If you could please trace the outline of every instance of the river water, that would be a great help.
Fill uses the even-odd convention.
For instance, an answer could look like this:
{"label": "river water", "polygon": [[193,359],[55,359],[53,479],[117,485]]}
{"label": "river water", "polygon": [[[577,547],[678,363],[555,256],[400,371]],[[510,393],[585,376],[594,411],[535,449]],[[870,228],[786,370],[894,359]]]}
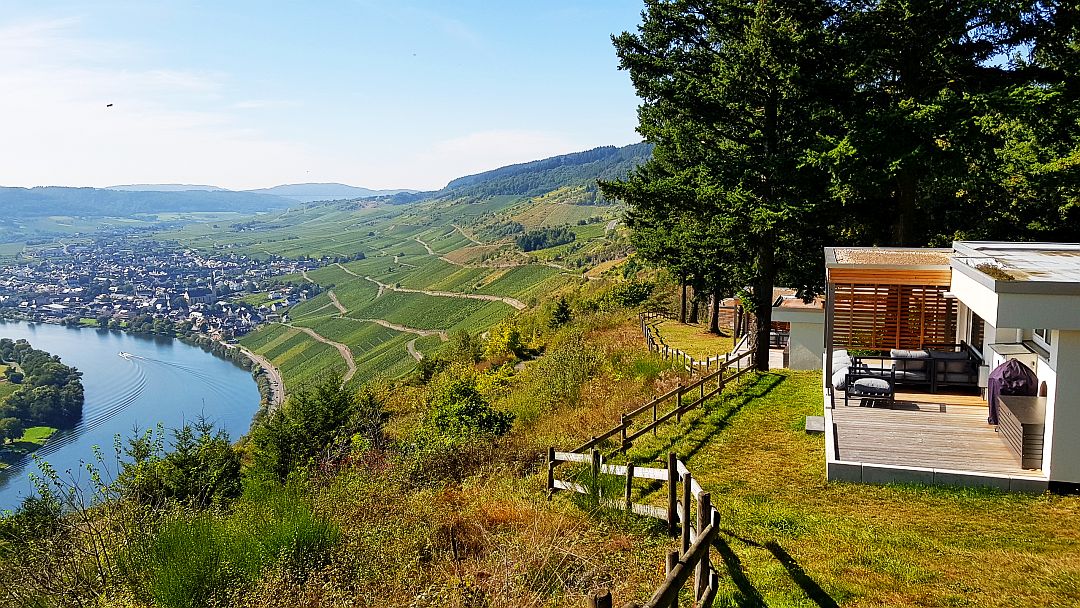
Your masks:
{"label": "river water", "polygon": [[[256,384],[247,370],[193,346],[171,339],[136,336],[119,332],[16,322],[0,323],[0,338],[27,339],[33,347],[59,356],[65,364],[76,367],[81,373],[86,396],[82,419],[75,429],[58,431],[36,454],[62,474],[69,470],[83,484],[88,477],[80,462],[94,462],[93,446],[100,447],[110,468],[115,469],[114,436],[130,437],[136,429],[144,430],[162,424],[167,429],[176,428],[203,416],[228,432],[233,442],[247,432],[260,403],[260,397]],[[28,456],[0,473],[0,509],[16,509],[23,497],[33,490],[28,474],[38,472],[38,468]],[[121,352],[130,353],[130,357],[119,356]],[[166,433],[166,446],[172,435]]]}

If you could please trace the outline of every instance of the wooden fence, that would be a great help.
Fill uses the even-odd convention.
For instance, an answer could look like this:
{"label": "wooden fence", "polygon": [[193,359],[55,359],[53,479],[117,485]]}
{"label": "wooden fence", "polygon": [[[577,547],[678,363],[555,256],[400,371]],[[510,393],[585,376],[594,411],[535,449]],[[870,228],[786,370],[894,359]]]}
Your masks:
{"label": "wooden fence", "polygon": [[[671,319],[672,315],[662,312],[643,312],[638,314],[642,334],[650,351],[660,354],[663,358],[673,360],[687,370],[691,375],[710,372],[721,365],[730,354],[720,354],[702,359],[697,359],[680,349],[671,347],[665,343],[660,333],[653,325],[652,321],[659,319]],[[738,348],[732,351],[737,352]]]}
{"label": "wooden fence", "polygon": [[655,436],[657,427],[673,419],[677,422],[681,420],[682,415],[700,406],[707,400],[721,393],[728,384],[741,378],[753,369],[751,361],[755,351],[751,349],[734,356],[725,356],[723,364],[717,369],[708,373],[689,385],[682,385],[621,416],[619,424],[601,435],[593,437],[572,451],[579,454],[594,448],[604,441],[619,435],[619,450],[624,451],[632,445],[633,441],[651,431]]}
{"label": "wooden fence", "polygon": [[[719,530],[719,514],[712,505],[710,493],[704,491],[683,462],[673,452],[668,455],[667,468],[636,467],[633,463],[624,466],[604,464],[600,450],[593,449],[591,453],[561,452],[548,448],[548,491],[564,490],[593,496],[599,503],[667,521],[670,535],[681,538],[680,550],[669,552],[666,561],[666,578],[645,604],[627,603],[624,608],[677,608],[679,594],[689,580],[694,580],[693,597],[698,608],[711,608],[717,592],[719,579],[711,559],[710,548]],[[634,479],[643,479],[666,482],[667,502],[665,507],[635,503],[632,499]],[[558,479],[555,475],[557,465],[569,462],[590,465],[586,484]],[[601,474],[624,478],[622,496],[616,498],[603,496]],[[612,608],[610,592],[589,597],[589,607]]]}

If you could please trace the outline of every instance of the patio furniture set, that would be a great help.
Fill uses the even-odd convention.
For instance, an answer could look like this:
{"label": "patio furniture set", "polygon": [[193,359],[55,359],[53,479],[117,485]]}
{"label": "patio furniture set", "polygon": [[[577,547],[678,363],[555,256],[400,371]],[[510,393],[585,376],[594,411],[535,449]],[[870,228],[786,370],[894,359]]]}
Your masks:
{"label": "patio furniture set", "polygon": [[923,349],[891,349],[887,355],[852,355],[846,350],[834,351],[831,383],[833,388],[844,391],[844,404],[849,406],[849,400],[856,399],[860,405],[893,404],[897,387],[913,387],[935,393],[944,388],[955,389],[974,389],[979,387],[979,369],[983,362],[981,354],[969,344],[962,342],[956,344],[926,344]]}

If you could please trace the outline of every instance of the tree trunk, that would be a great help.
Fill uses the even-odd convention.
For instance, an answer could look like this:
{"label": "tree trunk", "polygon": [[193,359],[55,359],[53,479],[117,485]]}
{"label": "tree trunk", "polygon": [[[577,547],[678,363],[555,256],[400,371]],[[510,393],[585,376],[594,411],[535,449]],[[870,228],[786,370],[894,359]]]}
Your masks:
{"label": "tree trunk", "polygon": [[913,236],[912,224],[916,213],[917,185],[917,180],[911,168],[901,168],[897,176],[897,201],[898,205],[896,219],[893,228],[894,246],[908,246]]}
{"label": "tree trunk", "polygon": [[775,252],[771,244],[765,243],[761,247],[758,253],[758,259],[759,273],[757,283],[754,287],[753,297],[755,306],[756,332],[756,351],[754,361],[756,369],[760,371],[769,371],[769,350],[772,309],[772,296],[775,277]]}
{"label": "tree trunk", "polygon": [[719,288],[714,288],[711,298],[711,305],[709,329],[710,333],[718,334],[720,333],[719,320],[719,315],[721,296]]}
{"label": "tree trunk", "polygon": [[695,324],[699,323],[700,309],[700,300],[696,291],[691,298],[691,303],[688,323]]}
{"label": "tree trunk", "polygon": [[679,315],[679,323],[686,323],[687,307],[687,283],[684,278],[681,283],[681,293]]}

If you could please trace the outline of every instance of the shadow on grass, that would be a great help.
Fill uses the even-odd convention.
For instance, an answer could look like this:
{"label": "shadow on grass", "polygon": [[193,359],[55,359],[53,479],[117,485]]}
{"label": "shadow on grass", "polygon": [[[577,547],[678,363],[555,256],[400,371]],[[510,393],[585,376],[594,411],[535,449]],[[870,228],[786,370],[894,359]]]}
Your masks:
{"label": "shadow on grass", "polygon": [[[839,604],[809,576],[800,564],[776,541],[768,541],[763,544],[747,538],[741,537],[729,530],[723,530],[723,533],[751,547],[767,550],[785,569],[794,582],[813,603],[820,608],[839,608]],[[765,606],[760,596],[747,577],[740,561],[726,541],[718,537],[713,546],[721,555],[728,571],[742,598],[737,598],[737,605],[750,607]]]}
{"label": "shadow on grass", "polygon": [[727,541],[718,536],[712,545],[720,554],[727,572],[738,591],[738,595],[734,598],[736,605],[744,608],[755,607],[763,607],[767,605],[761,595],[753,585],[747,576],[741,560],[731,548]]}
{"label": "shadow on grass", "polygon": [[756,381],[735,395],[726,398],[725,400],[733,402],[719,419],[711,420],[708,404],[702,415],[690,422],[680,435],[669,438],[660,445],[642,454],[633,460],[646,461],[654,461],[664,456],[673,449],[675,445],[694,432],[703,427],[713,427],[707,434],[693,441],[688,450],[679,456],[686,462],[693,457],[713,438],[729,426],[732,420],[740,411],[754,400],[764,397],[784,381],[786,377],[776,374],[764,373],[759,375]]}

